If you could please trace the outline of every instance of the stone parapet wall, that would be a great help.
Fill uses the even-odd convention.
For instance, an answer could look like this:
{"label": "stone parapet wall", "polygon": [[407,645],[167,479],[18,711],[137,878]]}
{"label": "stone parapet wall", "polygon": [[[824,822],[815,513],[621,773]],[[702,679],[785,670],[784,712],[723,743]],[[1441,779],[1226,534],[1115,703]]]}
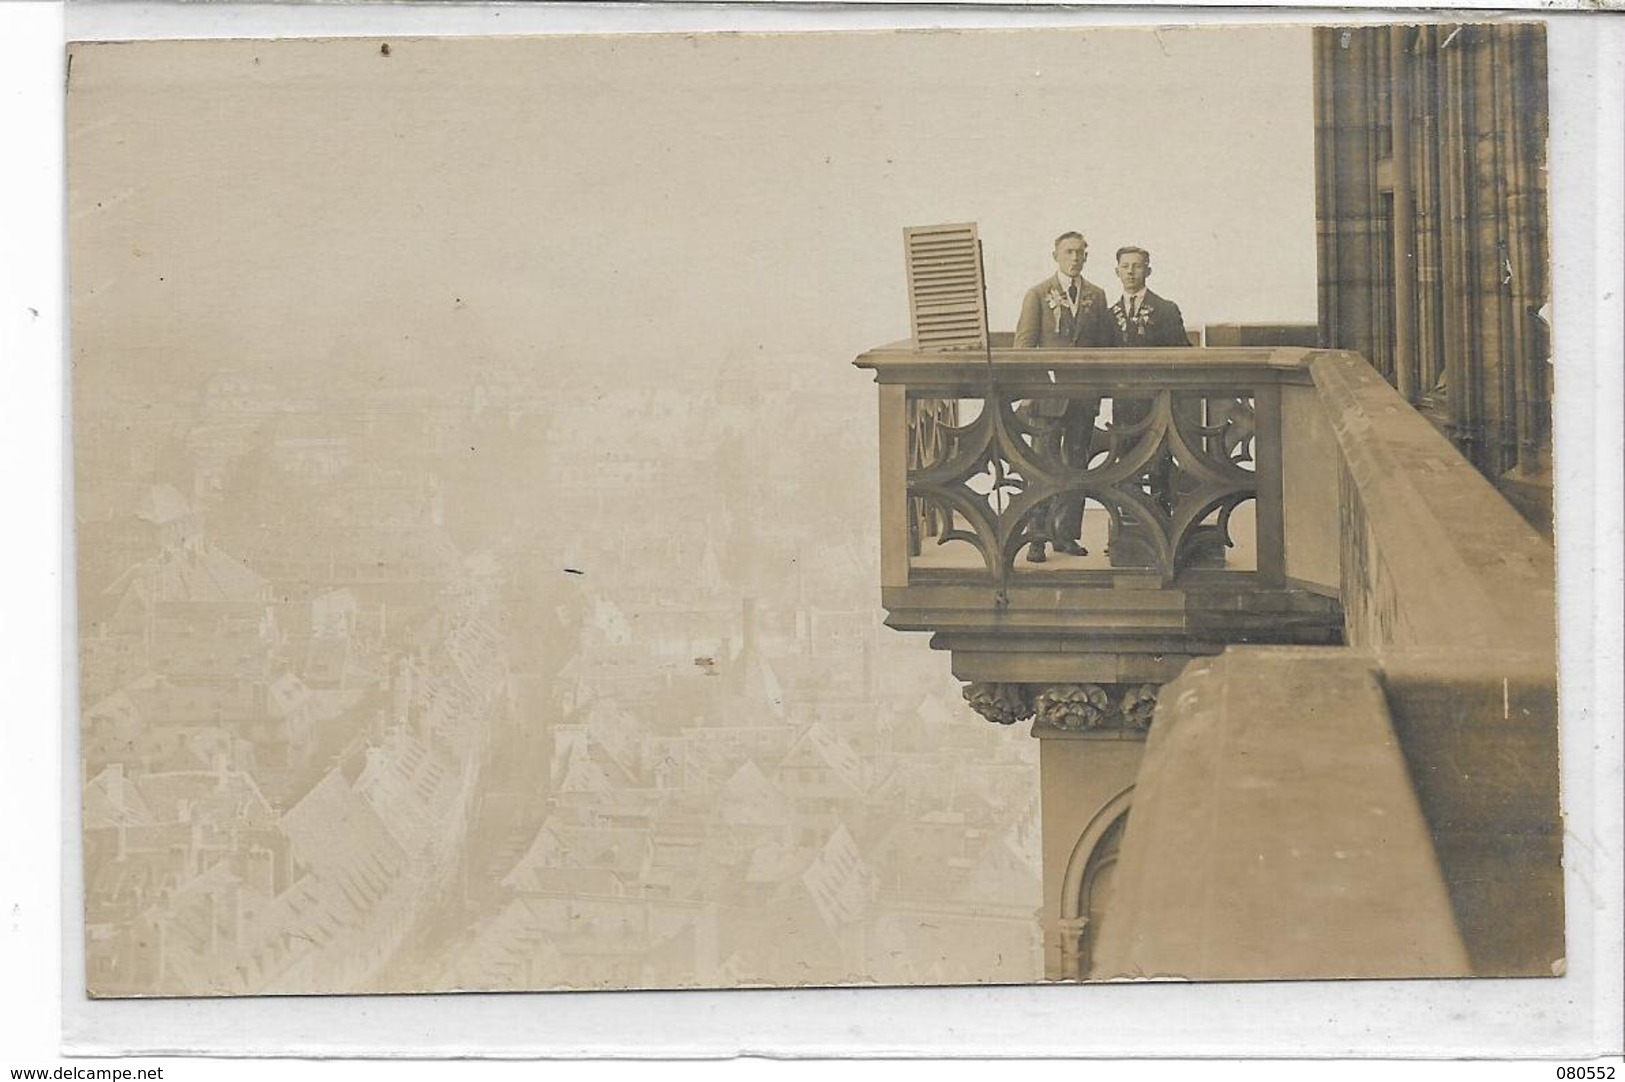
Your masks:
{"label": "stone parapet wall", "polygon": [[1205,979],[1279,979],[1384,978],[1467,975],[1471,971],[1430,835],[1394,733],[1372,660],[1344,648],[1233,647],[1217,658],[1195,660],[1178,680],[1166,686],[1138,780],[1111,900],[1097,946],[1094,976]]}
{"label": "stone parapet wall", "polygon": [[1562,820],[1558,794],[1555,567],[1551,548],[1456,450],[1357,354],[1327,351],[1310,357],[1313,388],[1294,389],[1283,405],[1288,580],[1322,590],[1332,585],[1344,608],[1345,648],[1231,647],[1216,659],[1195,661],[1161,693],[1119,861],[1116,892],[1099,946],[1097,975],[1202,977],[1548,975],[1563,971]]}
{"label": "stone parapet wall", "polygon": [[1549,671],[1555,671],[1555,565],[1553,549],[1467,460],[1355,353],[1325,351],[1309,362],[1319,401],[1336,439],[1341,477],[1342,522],[1320,524],[1321,529],[1338,528],[1342,551],[1342,595],[1348,644],[1384,651],[1460,649],[1512,651],[1550,659]]}

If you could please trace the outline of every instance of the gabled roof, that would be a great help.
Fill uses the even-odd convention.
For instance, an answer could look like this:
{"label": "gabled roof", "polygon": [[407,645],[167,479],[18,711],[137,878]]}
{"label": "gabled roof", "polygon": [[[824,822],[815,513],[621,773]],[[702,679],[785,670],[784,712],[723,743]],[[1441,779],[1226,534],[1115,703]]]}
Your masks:
{"label": "gabled roof", "polygon": [[455,764],[435,747],[402,728],[389,733],[382,746],[368,749],[366,765],[354,785],[354,791],[369,803],[405,852],[416,855],[437,834],[437,828],[451,817],[461,787],[461,775]]}
{"label": "gabled roof", "polygon": [[483,620],[476,618],[463,623],[448,633],[444,641],[444,649],[455,670],[470,690],[479,693],[490,692],[502,683],[506,675],[506,641],[498,630]]}
{"label": "gabled roof", "polygon": [[122,595],[121,606],[132,599],[145,603],[260,602],[267,596],[268,581],[237,558],[216,547],[204,546],[169,552],[134,566],[108,588],[107,592]]}
{"label": "gabled roof", "polygon": [[731,687],[736,689],[739,698],[752,705],[765,705],[773,715],[782,717],[784,713],[782,684],[772,665],[758,649],[746,649],[742,644],[731,660],[732,669],[728,674]]}
{"label": "gabled roof", "polygon": [[644,866],[651,851],[650,835],[646,829],[603,827],[579,827],[561,826],[557,831],[564,847],[563,858],[567,865],[609,869],[622,874],[634,874]]}
{"label": "gabled roof", "polygon": [[107,723],[126,728],[146,728],[146,720],[140,706],[127,687],[108,695],[85,710],[84,717],[87,729],[94,723]]}
{"label": "gabled roof", "polygon": [[640,721],[628,710],[617,702],[600,698],[586,705],[584,720],[586,729],[593,743],[607,754],[628,778],[635,776],[646,730]]}
{"label": "gabled roof", "polygon": [[811,895],[820,917],[831,930],[863,918],[867,913],[875,894],[874,879],[845,825],[836,828],[813,862],[803,874],[802,881]]}
{"label": "gabled roof", "polygon": [[727,588],[727,581],[721,569],[721,564],[709,534],[705,540],[703,553],[696,576],[696,581],[701,591],[709,596],[719,594]]}
{"label": "gabled roof", "polygon": [[231,687],[217,682],[174,682],[147,674],[98,704],[86,717],[92,723],[111,722],[120,727],[134,726],[134,732],[146,736],[160,727],[215,724],[226,719],[239,719],[256,712],[246,700]]}
{"label": "gabled roof", "polygon": [[213,770],[167,771],[133,775],[131,779],[154,823],[183,822],[182,809],[189,809],[193,818],[225,830],[267,828],[275,822],[276,817],[254,778],[243,771],[228,766]]}
{"label": "gabled roof", "polygon": [[724,784],[717,797],[716,804],[724,821],[730,825],[775,825],[785,823],[789,817],[789,804],[780,788],[765,775],[753,760],[747,759]]}
{"label": "gabled roof", "polygon": [[139,788],[125,774],[122,765],[113,765],[105,768],[86,784],[83,803],[83,825],[85,830],[124,825],[150,825],[157,821],[142,799]]}
{"label": "gabled roof", "polygon": [[976,857],[953,892],[953,900],[971,903],[1005,904],[1032,897],[1042,886],[1041,854],[1039,850],[1037,831],[1024,832],[1018,827],[1013,827],[996,836]]}
{"label": "gabled roof", "polygon": [[579,871],[612,875],[621,884],[636,882],[648,867],[654,851],[648,829],[574,826],[553,817],[543,824],[524,855],[503,879],[503,884],[515,889],[528,890],[540,889],[543,881],[556,881],[558,876],[545,876],[545,872]]}
{"label": "gabled roof", "polygon": [[200,626],[195,634],[159,636],[151,649],[150,662],[155,672],[177,683],[189,677],[207,680],[264,680],[273,668],[275,650],[273,645],[257,632],[209,633],[212,629]]}
{"label": "gabled roof", "polygon": [[864,779],[863,762],[847,742],[818,722],[814,722],[801,734],[779,765],[781,769],[806,765],[823,765],[830,769],[842,783],[857,793],[864,792]]}
{"label": "gabled roof", "polygon": [[137,482],[116,482],[111,484],[84,486],[75,502],[76,515],[81,521],[92,522],[132,518],[155,525],[164,525],[190,516],[193,508],[183,494],[169,483],[149,484]]}
{"label": "gabled roof", "polygon": [[553,936],[523,899],[514,899],[496,915],[479,926],[471,943],[456,952],[450,970],[452,982],[459,988],[492,988],[510,991],[518,988],[527,975],[558,970],[558,953],[550,941]]}
{"label": "gabled roof", "polygon": [[297,861],[325,873],[393,877],[404,864],[406,856],[372,806],[355,791],[338,768],[333,769],[281,817],[281,824]]}
{"label": "gabled roof", "polygon": [[211,926],[233,910],[229,907],[217,906],[216,899],[221,896],[234,896],[239,887],[239,880],[226,861],[221,861],[197,876],[178,884],[169,896],[149,909],[146,915],[150,918],[162,915],[166,938],[166,949],[184,948],[196,954],[208,953],[211,942]]}
{"label": "gabled roof", "polygon": [[87,914],[110,915],[122,911],[125,916],[134,916],[130,908],[150,905],[165,892],[178,886],[184,877],[187,857],[184,851],[166,845],[159,847],[132,849],[121,859],[104,859],[87,864],[86,896]]}
{"label": "gabled roof", "polygon": [[589,793],[602,794],[610,792],[614,787],[607,772],[602,764],[595,760],[585,743],[576,742],[569,744],[562,761],[555,761],[553,772],[553,789],[560,793]]}

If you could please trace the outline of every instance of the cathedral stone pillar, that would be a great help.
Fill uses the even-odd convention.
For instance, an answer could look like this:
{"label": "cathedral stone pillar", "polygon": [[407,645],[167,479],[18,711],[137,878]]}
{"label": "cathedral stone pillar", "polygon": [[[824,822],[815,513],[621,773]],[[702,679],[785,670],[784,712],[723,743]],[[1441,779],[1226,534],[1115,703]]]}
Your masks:
{"label": "cathedral stone pillar", "polygon": [[1156,702],[1157,683],[971,683],[964,692],[968,704],[989,720],[1003,725],[1032,720],[1032,735],[1040,741],[1045,977],[1052,980],[1079,979],[1088,976],[1093,943],[1110,891],[1111,871]]}

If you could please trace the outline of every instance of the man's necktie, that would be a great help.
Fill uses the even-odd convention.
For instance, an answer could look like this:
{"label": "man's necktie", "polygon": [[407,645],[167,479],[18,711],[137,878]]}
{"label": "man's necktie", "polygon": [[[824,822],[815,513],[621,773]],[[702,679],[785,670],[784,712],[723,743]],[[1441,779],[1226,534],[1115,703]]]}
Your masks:
{"label": "man's necktie", "polygon": [[1069,287],[1068,293],[1070,304],[1075,308],[1078,300],[1078,284],[1075,279]]}

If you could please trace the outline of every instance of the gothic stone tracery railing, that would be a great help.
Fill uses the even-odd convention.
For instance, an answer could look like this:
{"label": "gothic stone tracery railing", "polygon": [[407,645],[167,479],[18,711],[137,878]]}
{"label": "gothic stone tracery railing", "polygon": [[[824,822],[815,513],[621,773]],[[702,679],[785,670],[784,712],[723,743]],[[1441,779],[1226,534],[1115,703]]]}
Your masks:
{"label": "gothic stone tracery railing", "polygon": [[[1235,548],[1230,521],[1237,508],[1259,496],[1251,449],[1253,403],[1252,388],[1232,388],[1211,395],[1158,390],[1126,397],[1078,387],[1045,391],[1040,398],[1019,398],[995,385],[957,391],[975,407],[974,420],[959,426],[938,425],[930,449],[912,447],[907,491],[928,514],[917,530],[919,556],[930,532],[938,546],[960,541],[975,547],[992,579],[1006,585],[1021,551],[1045,559],[1041,544],[1076,540],[1053,526],[1090,503],[1104,508],[1112,523],[1112,567],[1146,567],[1170,582],[1216,548]],[[920,414],[941,416],[941,399],[923,398],[928,392],[910,392]],[[1106,403],[1115,413],[1104,429],[1096,422]]]}
{"label": "gothic stone tracery railing", "polygon": [[[922,351],[906,343],[869,351],[857,360],[879,383],[882,597],[891,628],[934,632],[932,646],[952,652],[954,675],[971,685],[972,705],[995,721],[1056,718],[1062,731],[1094,731],[1088,688],[1110,688],[1115,718],[1123,691],[1171,679],[1190,657],[1214,654],[1230,643],[1336,643],[1342,634],[1338,602],[1324,589],[1307,589],[1288,575],[1283,500],[1283,394],[1309,392],[1308,350],[1293,348],[1061,350]],[[1083,689],[1063,703],[1039,699],[1046,688]],[[1015,699],[999,685],[1021,685]],[[1076,537],[1089,552],[1071,551]]]}
{"label": "gothic stone tracery railing", "polygon": [[[1110,585],[1137,571],[1170,586],[1199,571],[1246,572],[1273,586],[1282,582],[1279,385],[1306,378],[1293,350],[993,350],[991,355],[917,352],[904,345],[866,353],[857,364],[876,371],[882,398],[883,485],[898,497],[883,508],[888,587],[948,583],[988,585],[1004,598],[1012,584],[1034,575]],[[1109,519],[1109,553],[1096,551],[1091,559],[1033,561],[1040,542],[1069,541],[1066,520],[1080,510]],[[1250,512],[1251,519],[1239,554],[1235,517]]]}

